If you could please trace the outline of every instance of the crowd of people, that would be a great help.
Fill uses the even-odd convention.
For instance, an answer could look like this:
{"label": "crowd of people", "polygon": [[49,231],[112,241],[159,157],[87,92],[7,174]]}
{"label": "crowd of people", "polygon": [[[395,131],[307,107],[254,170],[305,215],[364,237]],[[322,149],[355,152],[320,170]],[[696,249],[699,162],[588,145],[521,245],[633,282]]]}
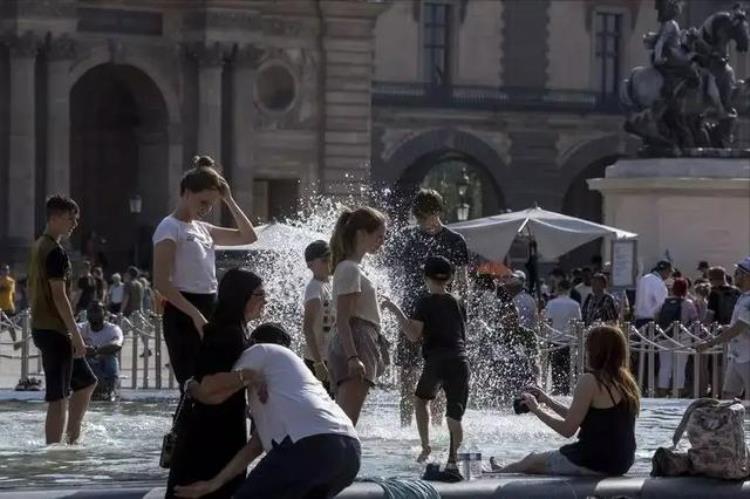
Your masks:
{"label": "crowd of people", "polygon": [[[106,284],[100,269],[85,265],[70,295],[71,263],[61,243],[77,227],[80,210],[72,199],[59,195],[48,198],[46,232],[33,244],[28,277],[33,341],[41,353],[46,379],[46,442],[76,442],[94,387],[112,378],[112,361],[122,344],[122,330],[105,320],[105,311],[126,315],[163,301],[163,332],[182,400],[175,418],[176,438],[171,461],[166,497],[332,497],[352,482],[358,473],[362,451],[356,428],[368,394],[390,362],[390,346],[382,332],[384,310],[394,316],[400,328],[395,359],[401,373],[400,423],[408,426],[414,413],[422,448],[417,460],[424,461],[431,455],[430,422],[446,417],[450,438],[445,473],[458,478],[457,455],[463,439],[463,418],[475,384],[497,392],[497,399],[520,395],[520,403],[556,432],[578,441],[551,452],[533,454],[516,463],[492,465],[495,471],[577,475],[619,475],[628,471],[635,458],[634,424],[640,408],[640,390],[631,373],[626,336],[614,323],[632,317],[637,325],[714,320],[732,324],[700,349],[730,340],[732,353],[724,394],[750,394],[750,257],[737,264],[734,279],[744,295],[729,288],[723,268],[704,268],[710,287],[700,278],[692,285],[665,260],[640,280],[632,313],[627,295],[608,293],[607,266],[568,273],[555,268],[544,287],[536,289],[521,270],[494,277],[469,272],[469,255],[464,238],[441,223],[442,199],[436,191],[419,190],[412,205],[417,224],[406,228],[396,244],[387,244],[386,216],[371,206],[342,211],[329,241],[314,241],[303,254],[312,275],[304,293],[304,316],[301,328],[306,344],[302,358],[290,349],[292,335],[276,322],[266,322],[249,332],[248,322],[258,320],[268,300],[262,277],[248,269],[234,267],[217,280],[214,247],[251,244],[257,237],[252,224],[234,200],[229,185],[208,157],[198,157],[181,179],[179,203],[154,232],[154,289],[147,300],[148,283],[136,268],[128,268],[123,282],[115,276]],[[563,405],[539,388],[540,374],[536,336],[542,323],[559,332],[578,319],[591,326],[586,338],[588,371],[578,378],[570,406]],[[405,287],[402,297],[384,297],[364,261],[384,249],[395,256],[394,275]],[[560,348],[553,357],[553,388],[565,394],[570,353]],[[216,203],[224,203],[233,217],[234,227],[220,227],[203,221]],[[489,353],[489,367],[476,364],[467,350],[468,341],[481,341]],[[473,311],[498,310],[478,334],[474,335]],[[509,386],[486,374],[503,364],[518,384]],[[662,354],[662,366],[682,361]],[[86,323],[76,323],[76,313],[86,310]],[[247,466],[263,455],[248,475]],[[732,308],[723,299],[735,295]],[[670,378],[659,376],[660,388]],[[469,299],[469,285],[478,291]],[[251,419],[249,438],[245,421]]]}

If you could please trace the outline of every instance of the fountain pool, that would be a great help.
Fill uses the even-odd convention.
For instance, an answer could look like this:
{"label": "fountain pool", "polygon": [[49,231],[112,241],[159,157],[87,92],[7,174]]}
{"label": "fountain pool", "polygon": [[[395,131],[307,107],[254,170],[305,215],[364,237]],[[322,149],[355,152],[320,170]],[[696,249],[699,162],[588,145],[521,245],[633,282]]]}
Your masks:
{"label": "fountain pool", "polygon": [[[86,418],[83,442],[77,446],[45,446],[43,438],[44,404],[41,393],[0,392],[0,418],[3,430],[0,434],[0,490],[28,487],[90,486],[114,481],[121,482],[164,481],[167,473],[158,466],[161,439],[170,424],[170,413],[176,402],[175,393],[163,391],[125,391],[121,402],[115,404],[93,403]],[[398,398],[396,392],[377,390],[369,398],[358,428],[363,444],[363,462],[360,477],[388,476],[417,477],[423,469],[414,460],[418,452],[419,444],[416,427],[400,428],[398,424]],[[465,417],[467,444],[475,444],[481,451],[485,460],[494,454],[502,461],[516,459],[531,451],[557,448],[566,440],[552,432],[532,415],[516,416],[509,410],[469,410]],[[636,463],[629,474],[647,474],[650,470],[650,459],[656,447],[669,445],[671,437],[689,401],[645,399],[636,430],[638,447]],[[443,452],[448,442],[447,430],[443,427],[432,431],[436,459],[444,460]]]}

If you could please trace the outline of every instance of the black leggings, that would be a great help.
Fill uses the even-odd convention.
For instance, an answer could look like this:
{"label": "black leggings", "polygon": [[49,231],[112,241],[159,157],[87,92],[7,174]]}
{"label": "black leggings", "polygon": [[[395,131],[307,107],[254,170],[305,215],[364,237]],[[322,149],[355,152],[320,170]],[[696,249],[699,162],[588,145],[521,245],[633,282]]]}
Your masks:
{"label": "black leggings", "polygon": [[[167,301],[163,316],[163,335],[169,352],[170,362],[181,391],[185,381],[194,375],[196,367],[201,344],[201,340],[191,318]],[[209,320],[213,312],[216,300],[216,294],[195,294],[182,292],[182,295]]]}

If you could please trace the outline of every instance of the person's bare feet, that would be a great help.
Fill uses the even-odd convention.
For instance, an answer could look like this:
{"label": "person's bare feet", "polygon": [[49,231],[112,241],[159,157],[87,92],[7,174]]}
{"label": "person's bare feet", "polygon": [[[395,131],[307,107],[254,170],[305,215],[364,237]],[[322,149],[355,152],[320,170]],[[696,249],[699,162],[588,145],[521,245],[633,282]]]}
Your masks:
{"label": "person's bare feet", "polygon": [[422,451],[418,457],[417,460],[418,463],[422,463],[425,462],[431,453],[431,447],[427,446],[428,447],[423,447]]}
{"label": "person's bare feet", "polygon": [[495,457],[493,456],[494,457],[490,457],[489,461],[491,468],[492,471],[497,471],[503,468],[503,466],[498,464],[497,463]]}

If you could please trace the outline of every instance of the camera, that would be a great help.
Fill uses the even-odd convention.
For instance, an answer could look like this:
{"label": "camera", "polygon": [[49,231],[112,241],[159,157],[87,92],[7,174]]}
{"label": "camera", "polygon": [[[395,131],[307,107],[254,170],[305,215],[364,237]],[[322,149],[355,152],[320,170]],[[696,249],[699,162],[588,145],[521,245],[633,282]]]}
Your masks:
{"label": "camera", "polygon": [[513,408],[514,412],[518,415],[530,412],[530,410],[521,397],[518,397],[513,399]]}

